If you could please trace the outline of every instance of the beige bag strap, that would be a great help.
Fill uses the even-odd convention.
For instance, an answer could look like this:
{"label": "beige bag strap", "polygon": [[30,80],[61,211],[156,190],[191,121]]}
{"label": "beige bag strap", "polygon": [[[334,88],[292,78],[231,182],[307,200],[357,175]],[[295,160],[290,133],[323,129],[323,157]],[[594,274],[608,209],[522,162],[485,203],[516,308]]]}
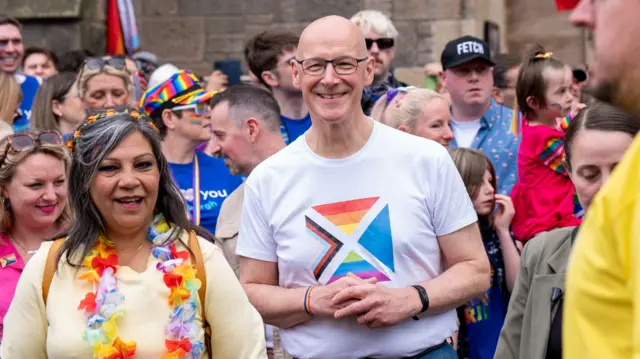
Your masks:
{"label": "beige bag strap", "polygon": [[61,238],[54,241],[51,246],[47,256],[43,277],[42,288],[43,298],[45,306],[46,306],[48,295],[51,283],[56,270],[56,260],[61,247],[64,242],[65,238]]}
{"label": "beige bag strap", "polygon": [[206,275],[203,260],[202,252],[196,235],[194,231],[190,231],[189,236],[188,245],[193,253],[192,257],[192,261],[195,266],[197,271],[196,276],[201,281],[201,286],[198,291],[199,296],[202,309],[203,323],[206,317],[205,313]]}
{"label": "beige bag strap", "polygon": [[205,335],[205,346],[207,350],[207,354],[208,358],[212,358],[211,341],[211,329],[206,317],[206,303],[205,299],[206,295],[206,275],[202,253],[197,237],[194,231],[190,231],[189,236],[188,245],[192,252],[192,262],[196,268],[196,277],[201,281],[201,286],[198,291],[202,310],[202,322]]}

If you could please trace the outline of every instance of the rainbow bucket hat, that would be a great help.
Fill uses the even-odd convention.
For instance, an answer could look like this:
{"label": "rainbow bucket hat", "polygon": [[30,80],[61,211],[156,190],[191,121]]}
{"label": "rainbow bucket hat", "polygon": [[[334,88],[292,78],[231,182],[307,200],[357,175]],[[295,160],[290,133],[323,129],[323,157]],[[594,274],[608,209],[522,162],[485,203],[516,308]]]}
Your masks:
{"label": "rainbow bucket hat", "polygon": [[199,83],[196,76],[190,72],[184,70],[180,70],[166,80],[148,89],[142,96],[139,103],[139,108],[152,118],[156,118],[166,109],[170,109],[179,106],[183,106],[200,104],[209,101],[216,91],[206,91]]}

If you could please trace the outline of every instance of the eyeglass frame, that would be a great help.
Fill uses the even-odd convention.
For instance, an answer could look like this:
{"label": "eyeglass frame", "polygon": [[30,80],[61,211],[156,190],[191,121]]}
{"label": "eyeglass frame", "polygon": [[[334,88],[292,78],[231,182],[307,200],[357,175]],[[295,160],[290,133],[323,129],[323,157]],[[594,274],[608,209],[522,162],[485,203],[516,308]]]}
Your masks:
{"label": "eyeglass frame", "polygon": [[[355,73],[358,69],[358,65],[363,62],[368,60],[370,58],[369,56],[360,59],[348,56],[344,56],[329,60],[321,58],[310,58],[302,60],[298,60],[295,56],[292,60],[293,60],[300,65],[304,73],[310,76],[322,76],[326,71],[328,65],[331,64],[336,74],[341,75],[349,75]],[[310,60],[320,60],[325,62],[322,72],[317,74],[310,74],[305,71],[304,62]],[[335,62],[340,60],[344,60],[346,59],[351,59],[356,61],[353,71],[348,73],[339,73],[336,69]]]}
{"label": "eyeglass frame", "polygon": [[[206,113],[208,106],[206,103],[195,103],[197,104],[182,105],[171,108],[171,111],[192,110],[194,110],[194,113],[196,113],[196,115],[202,115],[206,114]],[[199,113],[197,109],[200,106],[202,106],[204,110],[203,109],[203,113]]]}
{"label": "eyeglass frame", "polygon": [[[370,50],[374,43],[376,44],[380,51],[381,50],[388,50],[394,47],[395,45],[395,39],[388,37],[382,37],[384,38],[373,39],[369,38],[365,38],[365,43],[367,50]],[[381,46],[380,41],[388,41],[390,42],[390,46],[386,47],[387,46]],[[367,43],[371,43],[370,45]]]}
{"label": "eyeglass frame", "polygon": [[[0,160],[0,168],[4,165],[5,161],[10,149],[16,152],[21,152],[38,146],[43,144],[43,143],[51,145],[62,145],[63,143],[62,137],[59,132],[52,130],[40,131],[37,135],[29,133],[18,133],[12,134],[7,136],[7,143],[3,152],[3,156]],[[19,149],[13,148],[13,139],[20,136],[30,137],[33,141],[33,145],[29,146]],[[42,142],[40,139],[43,134],[55,134],[59,141],[58,143]]]}

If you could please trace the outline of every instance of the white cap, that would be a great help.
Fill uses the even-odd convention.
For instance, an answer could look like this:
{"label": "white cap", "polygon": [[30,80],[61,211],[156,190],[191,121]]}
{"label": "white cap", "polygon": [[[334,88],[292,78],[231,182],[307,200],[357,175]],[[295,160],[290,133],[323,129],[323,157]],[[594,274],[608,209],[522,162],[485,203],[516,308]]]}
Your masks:
{"label": "white cap", "polygon": [[164,64],[156,69],[151,75],[148,82],[148,87],[149,89],[153,88],[169,79],[170,77],[174,75],[181,70],[175,66],[171,64]]}

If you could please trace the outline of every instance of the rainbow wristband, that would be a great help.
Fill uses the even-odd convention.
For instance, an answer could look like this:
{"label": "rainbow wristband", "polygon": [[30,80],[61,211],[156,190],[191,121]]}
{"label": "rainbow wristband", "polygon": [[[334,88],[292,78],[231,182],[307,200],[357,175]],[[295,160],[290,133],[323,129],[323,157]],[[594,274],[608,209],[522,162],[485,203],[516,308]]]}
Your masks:
{"label": "rainbow wristband", "polygon": [[305,293],[303,305],[305,312],[310,316],[314,316],[314,315],[311,310],[310,303],[310,297],[312,290],[314,287],[315,286],[310,286],[306,291]]}

